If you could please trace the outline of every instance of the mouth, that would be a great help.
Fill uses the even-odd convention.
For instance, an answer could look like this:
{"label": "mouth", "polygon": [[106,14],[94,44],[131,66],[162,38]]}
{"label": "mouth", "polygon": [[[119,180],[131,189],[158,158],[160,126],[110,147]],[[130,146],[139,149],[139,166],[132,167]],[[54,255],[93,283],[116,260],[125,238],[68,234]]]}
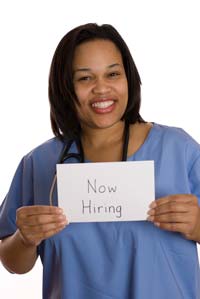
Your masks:
{"label": "mouth", "polygon": [[112,112],[115,108],[115,101],[110,99],[103,99],[105,100],[100,99],[95,101],[91,104],[91,106],[93,111],[98,114],[103,114]]}
{"label": "mouth", "polygon": [[106,101],[98,101],[93,103],[92,106],[94,108],[98,108],[102,109],[107,108],[113,105],[114,104],[114,100],[108,100]]}

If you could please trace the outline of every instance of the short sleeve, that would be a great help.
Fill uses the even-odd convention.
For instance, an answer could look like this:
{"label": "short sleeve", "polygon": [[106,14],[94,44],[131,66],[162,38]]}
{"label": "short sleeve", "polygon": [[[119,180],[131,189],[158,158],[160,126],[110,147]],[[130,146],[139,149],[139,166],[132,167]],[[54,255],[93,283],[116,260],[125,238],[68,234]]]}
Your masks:
{"label": "short sleeve", "polygon": [[33,192],[32,167],[31,158],[24,157],[21,161],[17,169],[13,179],[8,193],[0,207],[0,240],[14,233],[17,229],[16,224],[16,211],[19,207],[27,205],[33,205]]}
{"label": "short sleeve", "polygon": [[192,167],[189,173],[189,179],[190,183],[191,193],[197,196],[199,204],[200,206],[200,153],[199,155],[194,162]]}

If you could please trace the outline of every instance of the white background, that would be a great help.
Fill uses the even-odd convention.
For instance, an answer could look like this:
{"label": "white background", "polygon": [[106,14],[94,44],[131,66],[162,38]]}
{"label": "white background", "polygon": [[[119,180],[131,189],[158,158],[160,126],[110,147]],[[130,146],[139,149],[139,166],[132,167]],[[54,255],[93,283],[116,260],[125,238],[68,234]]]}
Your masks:
{"label": "white background", "polygon": [[[0,167],[0,202],[2,201],[8,189],[15,170],[22,156],[47,139],[52,137],[49,119],[49,110],[47,90],[49,66],[55,49],[59,41],[64,34],[75,26],[88,22],[107,23],[114,25],[124,38],[132,53],[142,79],[142,103],[141,114],[146,120],[174,126],[182,127],[200,143],[199,105],[200,97],[200,40],[200,8],[198,0],[142,0],[118,1],[114,0],[88,1],[65,1],[59,0],[39,1],[7,0],[0,2],[0,97],[1,104],[0,115],[1,144]],[[29,273],[25,275],[11,275],[0,265],[0,298],[41,298],[41,277],[42,267],[38,260],[36,267]]]}

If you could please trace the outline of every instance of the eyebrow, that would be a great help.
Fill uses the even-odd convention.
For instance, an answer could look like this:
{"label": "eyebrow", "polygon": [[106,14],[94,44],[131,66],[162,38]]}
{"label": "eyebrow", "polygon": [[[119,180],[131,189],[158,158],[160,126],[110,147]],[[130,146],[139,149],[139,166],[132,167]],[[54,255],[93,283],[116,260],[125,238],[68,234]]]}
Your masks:
{"label": "eyebrow", "polygon": [[[75,70],[74,73],[77,72],[91,71],[91,69],[89,68],[79,68]],[[107,68],[109,69],[114,67],[117,66],[121,66],[121,64],[117,63],[113,63],[115,64],[112,64],[106,67]]]}

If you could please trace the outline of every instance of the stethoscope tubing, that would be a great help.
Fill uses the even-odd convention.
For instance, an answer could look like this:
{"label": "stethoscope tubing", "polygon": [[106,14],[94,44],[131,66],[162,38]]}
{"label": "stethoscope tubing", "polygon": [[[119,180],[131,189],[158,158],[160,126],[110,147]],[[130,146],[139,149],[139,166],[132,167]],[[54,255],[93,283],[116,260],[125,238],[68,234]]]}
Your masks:
{"label": "stethoscope tubing", "polygon": [[[85,161],[83,147],[80,138],[79,139],[73,140],[69,140],[65,145],[62,151],[58,160],[57,164],[62,164],[68,160],[72,158],[74,158],[80,163],[84,163]],[[124,133],[124,141],[122,155],[122,160],[120,161],[125,161],[127,160],[127,156],[129,139],[129,123],[127,122],[125,122]],[[57,180],[57,174],[55,171],[55,174],[53,178],[49,194],[49,203],[52,207],[53,205],[53,194],[55,189],[55,185]],[[79,153],[68,153],[74,141],[75,141],[77,149],[78,149]]]}

